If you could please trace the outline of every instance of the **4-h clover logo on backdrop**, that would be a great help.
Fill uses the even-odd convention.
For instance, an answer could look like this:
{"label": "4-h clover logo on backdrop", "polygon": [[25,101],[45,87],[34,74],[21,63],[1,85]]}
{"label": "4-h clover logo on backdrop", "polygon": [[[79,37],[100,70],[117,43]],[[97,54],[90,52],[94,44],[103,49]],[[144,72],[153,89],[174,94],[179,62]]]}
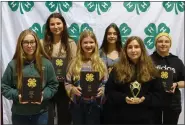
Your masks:
{"label": "4-h clover logo on backdrop", "polygon": [[42,39],[44,38],[45,24],[41,27],[41,25],[37,23],[34,23],[29,29],[33,30],[38,36],[41,40]]}
{"label": "4-h clover logo on backdrop", "polygon": [[107,1],[105,2],[84,2],[84,6],[86,7],[89,12],[93,12],[97,9],[98,16],[99,15],[101,15],[100,11],[105,12],[107,12],[111,6],[111,2]]}
{"label": "4-h clover logo on backdrop", "polygon": [[160,23],[157,28],[156,25],[154,23],[150,23],[144,30],[144,31],[147,36],[144,40],[144,44],[146,45],[148,49],[153,49],[154,48],[155,38],[159,33],[163,32],[170,33],[170,28],[168,26],[167,27],[165,23]]}
{"label": "4-h clover logo on backdrop", "polygon": [[127,10],[129,12],[134,12],[132,11],[136,10],[137,15],[140,15],[140,12],[146,12],[150,6],[150,2],[144,1],[146,2],[136,2],[132,1],[134,2],[124,2],[123,5]]}
{"label": "4-h clover logo on backdrop", "polygon": [[131,33],[132,30],[131,29],[126,23],[122,23],[119,28],[121,36],[123,46],[125,42],[128,37]]}
{"label": "4-h clover logo on backdrop", "polygon": [[47,1],[49,2],[45,2],[45,6],[49,9],[50,12],[53,12],[57,10],[57,8],[60,14],[61,12],[61,10],[65,12],[68,12],[69,10],[72,6],[72,2],[57,2]]}
{"label": "4-h clover logo on backdrop", "polygon": [[78,26],[78,24],[74,23],[72,24],[71,25],[68,29],[68,31],[70,38],[71,38],[77,43],[78,40],[81,32],[85,31],[83,30],[88,30],[93,31],[93,29],[88,25],[90,24],[85,23],[81,25],[81,27]]}
{"label": "4-h clover logo on backdrop", "polygon": [[181,13],[182,12],[185,10],[185,6],[184,2],[172,2],[174,1],[168,2],[166,1],[162,3],[163,6],[167,12],[171,12],[174,8],[175,9],[175,13],[177,16],[178,13],[178,9]]}
{"label": "4-h clover logo on backdrop", "polygon": [[28,12],[31,11],[34,5],[34,2],[30,1],[29,2],[23,1],[25,2],[11,1],[13,2],[8,2],[8,5],[12,11],[17,11],[20,6],[20,13],[23,14],[24,14],[24,11]]}

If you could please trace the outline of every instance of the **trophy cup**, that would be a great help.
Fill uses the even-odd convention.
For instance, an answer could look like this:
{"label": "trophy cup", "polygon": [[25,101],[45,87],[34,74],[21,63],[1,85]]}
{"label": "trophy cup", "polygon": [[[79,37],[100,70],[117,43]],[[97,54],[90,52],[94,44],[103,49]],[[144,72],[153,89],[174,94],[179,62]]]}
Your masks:
{"label": "trophy cup", "polygon": [[138,94],[139,95],[141,88],[141,84],[136,81],[135,81],[131,83],[130,86],[131,93],[133,97],[133,98],[137,98]]}

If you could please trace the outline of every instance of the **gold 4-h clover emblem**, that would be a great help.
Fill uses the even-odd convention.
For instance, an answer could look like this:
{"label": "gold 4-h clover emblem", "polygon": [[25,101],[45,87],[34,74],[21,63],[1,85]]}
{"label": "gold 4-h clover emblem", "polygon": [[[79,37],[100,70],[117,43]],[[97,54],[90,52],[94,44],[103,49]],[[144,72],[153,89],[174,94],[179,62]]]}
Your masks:
{"label": "gold 4-h clover emblem", "polygon": [[63,64],[63,60],[61,59],[57,59],[56,62],[56,66],[62,66]]}
{"label": "gold 4-h clover emblem", "polygon": [[163,79],[167,79],[168,77],[168,72],[166,71],[162,71],[161,74],[161,78]]}
{"label": "gold 4-h clover emblem", "polygon": [[36,86],[36,79],[32,78],[34,79],[30,78],[29,77],[28,81],[27,85],[29,85],[27,86],[32,88]]}
{"label": "gold 4-h clover emblem", "polygon": [[86,81],[91,82],[94,80],[94,75],[90,73],[89,73],[87,74],[86,75]]}

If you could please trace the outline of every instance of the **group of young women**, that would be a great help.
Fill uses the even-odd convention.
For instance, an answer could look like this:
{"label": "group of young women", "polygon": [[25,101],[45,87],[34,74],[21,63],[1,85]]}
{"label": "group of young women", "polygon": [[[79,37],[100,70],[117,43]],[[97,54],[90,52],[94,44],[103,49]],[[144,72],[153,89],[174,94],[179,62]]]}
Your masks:
{"label": "group of young women", "polygon": [[[28,29],[23,31],[19,36],[15,53],[12,60],[9,63],[3,75],[1,86],[3,96],[10,100],[13,100],[12,111],[12,121],[13,125],[22,125],[26,124],[33,125],[50,125],[54,124],[54,118],[57,117],[57,125],[66,124],[177,124],[179,116],[181,112],[181,94],[179,88],[184,88],[185,74],[185,68],[183,62],[176,56],[169,52],[172,43],[172,39],[168,33],[161,33],[156,36],[155,43],[156,50],[150,57],[148,54],[144,44],[141,38],[137,36],[132,36],[128,38],[124,45],[122,45],[120,31],[116,24],[112,23],[106,29],[102,44],[99,50],[98,42],[95,35],[92,31],[85,30],[80,35],[77,45],[68,35],[66,21],[60,13],[53,13],[47,18],[44,40],[39,40],[38,36],[32,31]],[[23,84],[22,79],[25,77],[39,77],[42,90],[41,100],[38,102],[28,102],[22,101],[22,97],[21,92]],[[86,97],[82,96],[82,87],[80,83],[81,72],[87,72],[85,71],[98,72],[99,77],[99,85],[96,96]],[[173,70],[173,83],[169,91],[165,90],[161,80],[160,69],[169,70]],[[52,60],[55,58],[62,59],[67,65],[63,70],[65,76],[56,76],[55,70]]]}

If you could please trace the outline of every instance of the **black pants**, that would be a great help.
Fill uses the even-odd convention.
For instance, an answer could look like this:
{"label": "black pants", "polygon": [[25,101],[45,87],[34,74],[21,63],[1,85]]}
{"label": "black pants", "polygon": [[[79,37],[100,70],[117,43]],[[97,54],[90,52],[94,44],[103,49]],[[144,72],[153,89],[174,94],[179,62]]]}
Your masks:
{"label": "black pants", "polygon": [[116,114],[117,116],[116,112],[117,111],[113,109],[112,105],[111,105],[106,102],[107,103],[103,104],[103,106],[100,117],[100,123],[103,124],[114,124],[116,123],[113,121],[117,121],[113,118],[116,118]]}
{"label": "black pants", "polygon": [[178,124],[179,116],[181,112],[181,110],[174,110],[170,108],[165,108],[161,109],[156,109],[154,112],[154,124],[171,124],[175,125],[175,124],[177,125]]}
{"label": "black pants", "polygon": [[46,125],[54,125],[54,118],[56,115],[55,110],[53,97],[50,101],[49,105],[48,114],[48,124]]}
{"label": "black pants", "polygon": [[71,119],[71,114],[69,110],[69,100],[70,100],[68,96],[67,97],[67,93],[64,86],[64,83],[61,83],[60,81],[58,90],[57,92],[51,101],[49,111],[49,116],[48,125],[53,125],[54,123],[55,109],[55,105],[57,106],[56,109],[57,107],[57,112],[56,112],[58,117],[57,118],[57,125],[62,125],[71,124],[72,118]]}
{"label": "black pants", "polygon": [[100,102],[94,101],[88,101],[80,100],[80,102],[75,104],[76,103],[71,103],[71,112],[73,121],[73,125],[79,125],[86,124],[91,125],[96,124],[100,124],[100,115],[101,107],[99,103]]}
{"label": "black pants", "polygon": [[24,115],[12,114],[12,124],[15,125],[47,125],[48,121],[48,112],[42,112],[42,113],[31,115]]}

